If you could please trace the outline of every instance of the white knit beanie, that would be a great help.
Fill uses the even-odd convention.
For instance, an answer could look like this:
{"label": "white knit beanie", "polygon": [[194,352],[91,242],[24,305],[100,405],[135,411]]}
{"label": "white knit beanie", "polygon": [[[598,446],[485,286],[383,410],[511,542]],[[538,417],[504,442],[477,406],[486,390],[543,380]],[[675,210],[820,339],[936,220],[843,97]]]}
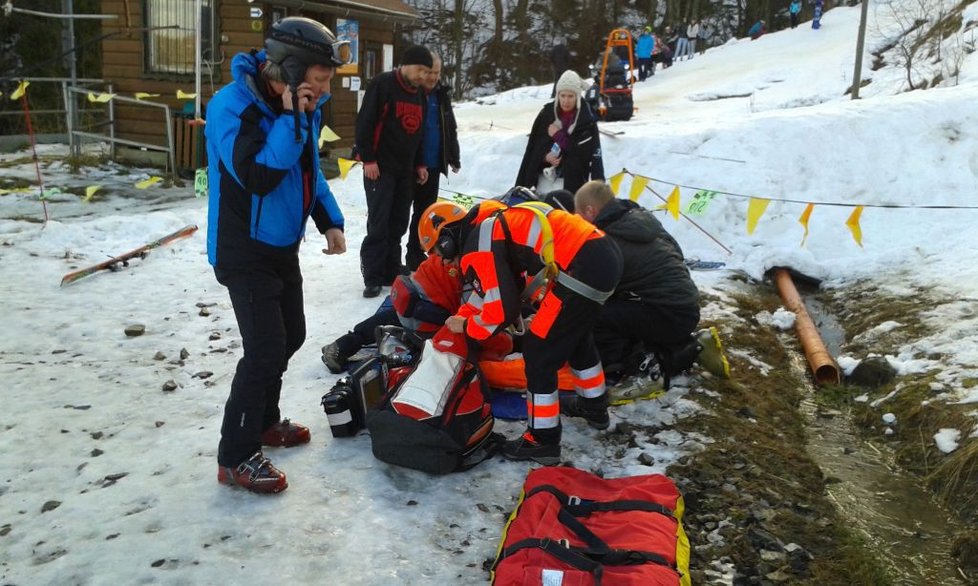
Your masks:
{"label": "white knit beanie", "polygon": [[573,130],[580,113],[581,105],[581,94],[584,88],[584,83],[578,74],[572,70],[566,70],[557,81],[554,104],[555,116],[559,122],[559,95],[561,91],[568,91],[573,92],[576,96],[576,109],[575,120],[566,131],[569,135]]}
{"label": "white knit beanie", "polygon": [[577,73],[572,70],[566,70],[559,78],[556,85],[556,92],[565,91],[570,91],[579,95],[583,90],[583,82]]}

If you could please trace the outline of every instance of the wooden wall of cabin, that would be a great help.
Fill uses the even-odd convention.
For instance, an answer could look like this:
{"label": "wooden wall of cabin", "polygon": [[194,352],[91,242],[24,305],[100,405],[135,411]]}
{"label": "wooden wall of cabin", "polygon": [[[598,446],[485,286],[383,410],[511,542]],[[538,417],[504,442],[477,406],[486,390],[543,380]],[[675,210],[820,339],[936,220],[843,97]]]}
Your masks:
{"label": "wooden wall of cabin", "polygon": [[[195,133],[203,128],[187,125],[193,113],[194,101],[176,98],[178,89],[189,94],[194,92],[194,75],[171,75],[146,72],[144,33],[138,29],[145,26],[141,2],[118,0],[103,0],[102,13],[119,15],[118,19],[103,22],[103,33],[121,31],[102,42],[103,78],[113,85],[113,92],[130,97],[137,92],[161,94],[149,100],[169,105],[175,117],[174,130],[178,167],[191,168],[197,162]],[[330,86],[333,97],[324,112],[324,120],[342,139],[330,145],[333,152],[341,156],[349,156],[353,141],[358,94],[351,89],[350,78],[360,77],[362,91],[369,80],[364,78],[364,55],[369,49],[376,53],[376,72],[381,72],[383,44],[393,44],[394,26],[390,22],[360,18],[358,67],[356,73],[338,73]],[[262,46],[265,27],[271,24],[271,11],[266,9],[261,19],[251,19],[250,8],[264,4],[218,0],[220,34],[222,35],[220,64],[211,75],[207,67],[202,71],[201,97],[204,107],[214,92],[230,81],[230,63],[235,54]],[[116,133],[120,138],[159,145],[166,145],[166,132],[162,110],[115,102]],[[301,15],[316,19],[335,30],[337,17],[328,14],[307,12]],[[175,116],[186,111],[187,117]]]}

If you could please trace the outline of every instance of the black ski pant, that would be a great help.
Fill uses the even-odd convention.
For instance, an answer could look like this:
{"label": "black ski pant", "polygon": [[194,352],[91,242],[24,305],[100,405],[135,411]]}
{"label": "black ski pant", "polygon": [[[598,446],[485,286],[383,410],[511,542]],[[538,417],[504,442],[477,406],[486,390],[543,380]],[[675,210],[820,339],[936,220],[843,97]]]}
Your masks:
{"label": "black ski pant", "polygon": [[218,465],[235,467],[261,448],[261,433],[280,420],[279,402],[283,374],[291,357],[303,344],[306,333],[303,303],[302,278],[297,255],[282,259],[255,259],[247,269],[232,270],[215,268],[216,279],[228,289],[242,341],[243,355],[238,362],[225,409],[218,452]]}
{"label": "black ski pant", "polygon": [[376,327],[387,325],[401,326],[401,322],[395,310],[391,307],[383,307],[374,314],[355,325],[352,331],[338,338],[336,342],[340,353],[343,358],[347,359],[355,354],[364,346],[376,343]]}
{"label": "black ski pant", "polygon": [[594,336],[603,365],[607,368],[622,364],[638,343],[643,343],[646,351],[668,352],[680,349],[690,342],[692,333],[698,324],[700,315],[698,304],[684,307],[671,307],[649,304],[644,302],[611,298],[604,305],[594,326]]}
{"label": "black ski pant", "polygon": [[365,286],[389,286],[399,273],[401,265],[401,239],[408,227],[410,216],[410,209],[414,193],[414,176],[399,177],[390,172],[382,171],[377,180],[364,179],[368,215],[367,220],[367,233],[361,245],[361,269]]}
{"label": "black ski pant", "polygon": [[438,196],[440,180],[440,174],[437,169],[429,169],[428,179],[424,184],[420,185],[415,184],[415,190],[412,208],[412,215],[409,230],[409,236],[405,254],[407,267],[413,272],[426,259],[427,255],[421,248],[418,226],[422,213],[437,200]]}

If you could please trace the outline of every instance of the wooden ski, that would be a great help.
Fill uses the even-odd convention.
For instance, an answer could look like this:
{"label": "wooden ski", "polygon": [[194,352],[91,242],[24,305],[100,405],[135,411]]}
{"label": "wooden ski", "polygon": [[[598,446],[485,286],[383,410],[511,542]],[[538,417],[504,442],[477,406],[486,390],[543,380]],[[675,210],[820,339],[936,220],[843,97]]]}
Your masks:
{"label": "wooden ski", "polygon": [[177,240],[191,236],[199,228],[195,225],[188,225],[166,236],[118,256],[113,257],[101,263],[66,274],[61,281],[61,286],[71,283],[104,270],[115,271],[128,265],[129,260],[136,258],[145,258],[152,249],[161,247]]}

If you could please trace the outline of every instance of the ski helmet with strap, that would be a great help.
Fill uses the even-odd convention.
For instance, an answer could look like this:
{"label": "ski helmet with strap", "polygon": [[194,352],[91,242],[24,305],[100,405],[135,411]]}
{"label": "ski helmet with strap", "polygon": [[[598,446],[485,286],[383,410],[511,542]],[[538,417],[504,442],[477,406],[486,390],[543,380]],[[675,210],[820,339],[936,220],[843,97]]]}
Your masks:
{"label": "ski helmet with strap", "polygon": [[353,56],[349,41],[338,40],[332,31],[320,22],[304,17],[288,17],[275,22],[270,28],[265,44],[267,58],[270,62],[285,66],[287,61],[294,60],[301,64],[304,76],[305,69],[314,65],[321,65],[335,67],[351,63]]}

